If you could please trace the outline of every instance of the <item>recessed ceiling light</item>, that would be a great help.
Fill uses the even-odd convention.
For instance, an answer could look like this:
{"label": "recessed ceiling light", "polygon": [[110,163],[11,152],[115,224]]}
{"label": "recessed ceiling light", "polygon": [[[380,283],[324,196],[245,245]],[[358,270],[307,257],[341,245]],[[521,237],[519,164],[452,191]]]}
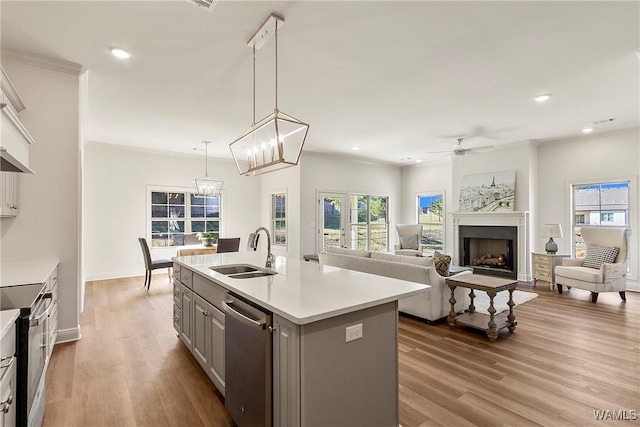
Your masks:
{"label": "recessed ceiling light", "polygon": [[587,127],[583,129],[582,128],[582,132],[586,134],[590,133],[594,131],[594,128],[592,127]]}
{"label": "recessed ceiling light", "polygon": [[119,47],[110,47],[111,54],[118,58],[123,59],[127,59],[131,57],[131,55],[128,51],[123,48]]}
{"label": "recessed ceiling light", "polygon": [[360,146],[354,146],[351,148],[355,151],[359,150],[360,148]]}
{"label": "recessed ceiling light", "polygon": [[421,163],[422,161],[422,159],[416,159],[416,163]]}
{"label": "recessed ceiling light", "polygon": [[534,100],[539,103],[542,103],[547,101],[553,95],[549,94],[543,94],[535,97]]}

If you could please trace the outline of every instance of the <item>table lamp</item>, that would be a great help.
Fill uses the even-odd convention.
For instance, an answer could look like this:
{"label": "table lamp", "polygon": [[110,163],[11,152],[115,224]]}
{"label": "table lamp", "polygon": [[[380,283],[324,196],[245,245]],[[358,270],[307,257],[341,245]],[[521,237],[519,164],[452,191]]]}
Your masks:
{"label": "table lamp", "polygon": [[558,248],[557,244],[554,242],[553,238],[562,238],[563,236],[561,226],[560,224],[543,224],[541,233],[542,237],[549,237],[549,241],[546,243],[545,248],[547,254],[554,254],[557,252]]}

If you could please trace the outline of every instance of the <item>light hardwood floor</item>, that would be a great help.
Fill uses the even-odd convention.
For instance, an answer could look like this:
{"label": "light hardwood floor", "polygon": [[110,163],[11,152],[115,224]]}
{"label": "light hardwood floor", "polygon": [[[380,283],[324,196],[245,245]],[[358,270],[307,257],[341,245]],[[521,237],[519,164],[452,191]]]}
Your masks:
{"label": "light hardwood floor", "polygon": [[[628,419],[633,417],[632,410],[640,411],[640,294],[627,292],[627,304],[621,303],[618,293],[603,293],[596,304],[590,303],[590,293],[575,289],[560,295],[549,290],[545,282],[535,287],[521,283],[518,289],[537,292],[539,297],[515,308],[518,325],[514,334],[504,330],[496,342],[490,342],[482,332],[464,328],[452,329],[445,323],[432,326],[410,318],[400,317],[399,359],[400,367],[400,421],[403,426],[525,426],[530,425],[565,426],[640,425],[640,420],[616,421],[595,421],[594,410],[624,410]],[[154,275],[150,291],[143,290],[143,277],[87,282],[85,310],[81,319],[82,339],[76,342],[56,345],[47,374],[44,426],[234,426],[225,410],[222,398],[172,329],[172,287],[165,275]]]}

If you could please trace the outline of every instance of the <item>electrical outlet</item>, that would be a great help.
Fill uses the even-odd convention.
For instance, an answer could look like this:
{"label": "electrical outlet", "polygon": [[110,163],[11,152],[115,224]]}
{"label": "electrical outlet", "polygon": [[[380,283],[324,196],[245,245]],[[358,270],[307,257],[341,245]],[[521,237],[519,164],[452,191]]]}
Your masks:
{"label": "electrical outlet", "polygon": [[346,342],[354,341],[363,337],[363,328],[361,323],[352,326],[346,327]]}

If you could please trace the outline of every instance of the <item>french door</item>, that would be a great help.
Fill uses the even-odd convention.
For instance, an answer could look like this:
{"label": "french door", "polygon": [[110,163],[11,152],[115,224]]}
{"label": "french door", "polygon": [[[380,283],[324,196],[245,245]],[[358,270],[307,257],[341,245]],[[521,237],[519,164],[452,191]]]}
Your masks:
{"label": "french door", "polygon": [[346,245],[346,231],[348,215],[348,211],[347,198],[345,193],[318,192],[318,251],[323,252],[329,247],[341,247]]}

